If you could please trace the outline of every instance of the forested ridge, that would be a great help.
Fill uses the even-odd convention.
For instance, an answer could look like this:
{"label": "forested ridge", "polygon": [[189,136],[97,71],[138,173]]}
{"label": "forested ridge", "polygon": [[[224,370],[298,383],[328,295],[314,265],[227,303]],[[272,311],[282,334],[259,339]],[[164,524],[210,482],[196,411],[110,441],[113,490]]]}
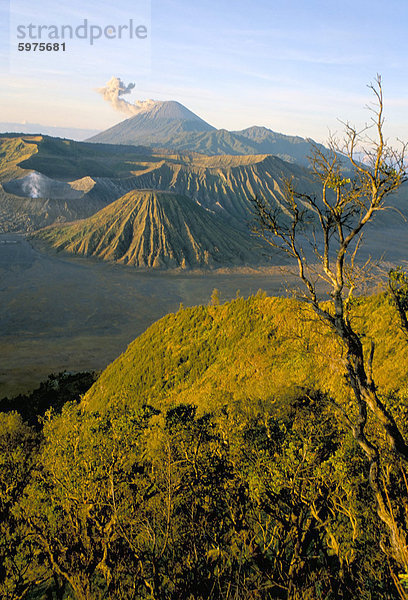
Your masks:
{"label": "forested ridge", "polygon": [[[54,406],[30,426],[11,404],[1,403],[0,428],[0,558],[0,594],[2,598],[143,599],[283,599],[398,598],[405,573],[388,548],[387,531],[377,516],[370,486],[368,464],[336,406],[348,407],[350,393],[341,346],[306,306],[290,299],[269,298],[263,293],[222,304],[215,290],[208,306],[184,308],[159,320],[131,344],[78,401],[78,388],[92,384],[91,376],[82,375],[75,383],[68,375],[53,378],[46,389],[63,389],[64,399],[77,398],[64,404],[54,397]],[[401,430],[407,435],[406,343],[391,293],[355,298],[351,308],[353,324],[366,345],[376,340],[373,373],[380,397],[394,415]],[[389,503],[396,519],[407,519],[405,470],[390,448],[375,419],[370,416],[367,435],[381,444]],[[45,399],[37,404],[46,410]]]}

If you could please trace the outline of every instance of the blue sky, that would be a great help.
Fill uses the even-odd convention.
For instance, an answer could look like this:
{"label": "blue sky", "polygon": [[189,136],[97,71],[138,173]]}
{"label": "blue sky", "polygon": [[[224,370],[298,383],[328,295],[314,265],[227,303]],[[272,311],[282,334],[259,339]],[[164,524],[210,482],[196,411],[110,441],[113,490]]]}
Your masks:
{"label": "blue sky", "polygon": [[[331,0],[254,0],[250,3],[242,1],[144,0],[71,0],[70,4],[53,0],[1,0],[0,33],[1,121],[26,121],[52,125],[103,129],[127,117],[112,109],[95,90],[103,85],[113,76],[119,76],[125,83],[136,82],[135,91],[127,99],[176,99],[217,127],[239,129],[255,124],[267,126],[276,131],[307,136],[324,141],[329,131],[341,131],[338,119],[361,123],[370,118],[364,106],[371,98],[366,86],[379,72],[383,77],[388,134],[408,139],[408,68],[406,58],[408,22],[408,3],[403,0],[368,0],[335,2]],[[149,31],[147,40],[99,40],[91,47],[87,41],[72,41],[65,53],[17,53],[16,24],[32,22],[44,24],[57,23],[78,24],[85,18],[99,25],[126,23],[131,18],[145,22]]]}

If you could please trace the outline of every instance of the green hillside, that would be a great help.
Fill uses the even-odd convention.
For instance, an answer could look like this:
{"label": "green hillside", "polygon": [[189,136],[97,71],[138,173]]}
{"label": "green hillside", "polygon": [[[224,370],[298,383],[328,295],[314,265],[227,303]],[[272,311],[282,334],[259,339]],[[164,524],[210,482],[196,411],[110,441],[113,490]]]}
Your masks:
{"label": "green hillside", "polygon": [[[223,305],[193,307],[168,315],[153,325],[130,345],[125,353],[110,365],[84,398],[90,409],[105,410],[110,403],[118,401],[135,406],[147,403],[157,406],[177,404],[181,402],[198,404],[202,410],[211,410],[226,403],[231,407],[234,403],[258,406],[276,399],[295,396],[303,389],[318,389],[344,399],[349,391],[346,384],[344,364],[337,343],[307,308],[290,299],[258,297],[240,299]],[[394,310],[383,295],[361,299],[354,308],[356,326],[367,338],[376,341],[374,376],[383,394],[407,386],[407,366],[406,345],[398,329]]]}
{"label": "green hillside", "polygon": [[42,138],[39,136],[6,136],[0,135],[0,182],[8,181],[15,178],[20,177],[26,172],[19,166],[21,162],[26,161],[38,151],[38,144]]}

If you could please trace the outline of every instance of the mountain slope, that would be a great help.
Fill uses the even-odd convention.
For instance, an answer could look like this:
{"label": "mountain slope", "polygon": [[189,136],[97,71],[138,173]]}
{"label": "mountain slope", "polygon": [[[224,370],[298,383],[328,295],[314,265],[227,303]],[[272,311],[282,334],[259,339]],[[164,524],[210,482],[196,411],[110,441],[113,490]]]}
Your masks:
{"label": "mountain slope", "polygon": [[168,148],[180,152],[198,152],[210,155],[227,154],[231,155],[260,154],[272,154],[290,162],[295,162],[303,166],[309,166],[308,158],[312,147],[310,141],[296,136],[289,136],[274,132],[268,128],[255,126],[243,130],[230,132],[224,129],[217,130],[178,102],[169,101],[167,102],[157,102],[142,112],[90,138],[88,141],[113,144],[146,145],[153,147]]}
{"label": "mountain slope", "polygon": [[233,223],[237,227],[248,229],[248,221],[252,219],[252,199],[257,195],[267,199],[280,208],[282,202],[281,177],[293,178],[294,182],[301,184],[304,190],[314,191],[305,171],[295,165],[288,164],[275,157],[258,155],[260,156],[229,156],[207,157],[195,156],[191,159],[167,160],[154,164],[148,169],[127,181],[122,179],[121,185],[130,185],[136,189],[150,188],[170,191],[187,195],[199,204]]}
{"label": "mountain slope", "polygon": [[0,234],[6,232],[31,232],[45,226],[57,223],[65,222],[87,217],[93,214],[106,204],[101,198],[90,197],[84,202],[82,193],[79,197],[63,198],[32,198],[30,197],[26,198],[5,192],[0,184]]}
{"label": "mountain slope", "polygon": [[[129,188],[123,189],[114,184],[121,177],[127,177],[144,168],[144,161],[148,160],[150,165],[163,160],[151,157],[151,150],[145,148],[82,143],[43,136],[27,136],[8,134],[0,136],[0,232],[23,231],[32,231],[54,223],[70,221],[90,216],[125,193]],[[105,176],[94,192],[95,182],[90,176]]]}
{"label": "mountain slope", "polygon": [[208,132],[214,130],[214,128],[181,104],[173,101],[155,102],[152,107],[90,138],[89,141],[102,143],[133,144],[139,144],[138,140],[145,140],[148,145],[167,145],[171,140],[189,133]]}
{"label": "mountain slope", "polygon": [[[265,127],[254,126],[243,130],[232,132],[241,139],[243,138],[252,145],[255,153],[261,153],[277,155],[282,159],[289,162],[295,162],[304,166],[309,166],[308,156],[311,154],[312,147],[310,141],[298,136],[290,136],[275,132]],[[320,144],[316,144],[321,148],[324,148]]]}
{"label": "mountain slope", "polygon": [[145,190],[130,192],[88,219],[64,226],[49,228],[38,233],[37,237],[50,243],[54,248],[77,254],[96,257],[138,267],[169,268],[186,267],[201,267],[258,263],[261,259],[261,252],[250,238],[219,220],[185,196],[164,192]]}
{"label": "mountain slope", "polygon": [[0,136],[0,182],[6,182],[15,178],[20,177],[25,174],[24,169],[20,166],[22,162],[27,160],[38,152],[38,143],[43,139],[39,136],[24,137],[22,136]]}
{"label": "mountain slope", "polygon": [[[336,399],[347,399],[349,394],[344,363],[338,343],[306,306],[289,299],[264,297],[260,296],[241,299],[218,306],[200,306],[186,309],[168,315],[154,324],[129,345],[128,349],[107,368],[83,399],[90,410],[106,410],[111,403],[122,403],[135,407],[146,403],[161,408],[185,402],[198,405],[200,410],[212,410],[227,405],[232,409],[249,411],[255,406],[262,408],[263,403],[298,394],[301,389],[320,389]],[[406,344],[398,327],[395,311],[386,298],[380,295],[360,299],[353,309],[353,316],[367,348],[371,339],[376,343],[376,357],[373,364],[374,378],[381,393],[406,388]]]}
{"label": "mountain slope", "polygon": [[[29,140],[29,144],[17,136],[3,142],[9,149],[0,165],[5,173],[15,173],[18,179],[5,178],[0,198],[1,230],[31,230],[59,222],[85,218],[134,189],[148,189],[165,190],[188,196],[202,206],[230,221],[238,228],[247,229],[248,221],[251,217],[251,199],[256,195],[261,195],[279,206],[281,202],[280,181],[282,176],[292,178],[304,189],[312,190],[307,173],[296,165],[287,163],[276,157],[264,155],[248,156],[225,155],[207,156],[200,154],[156,154],[144,147],[83,143],[44,137]],[[17,151],[17,147],[30,150],[30,153]]]}

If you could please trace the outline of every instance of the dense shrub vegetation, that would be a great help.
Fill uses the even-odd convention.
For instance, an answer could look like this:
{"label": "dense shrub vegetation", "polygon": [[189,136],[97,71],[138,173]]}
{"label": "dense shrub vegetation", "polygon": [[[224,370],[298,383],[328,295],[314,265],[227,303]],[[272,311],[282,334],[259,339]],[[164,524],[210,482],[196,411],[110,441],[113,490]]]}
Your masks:
{"label": "dense shrub vegetation", "polygon": [[[62,377],[58,386],[51,380],[40,389],[57,393],[50,404],[56,404],[35,423],[27,407],[3,403],[0,418],[0,596],[5,599],[202,599],[396,599],[405,573],[388,551],[387,532],[376,514],[366,459],[332,404],[347,405],[349,390],[335,339],[322,330],[310,311],[293,301],[268,298],[260,293],[255,298],[182,310],[157,322],[108,368],[80,402],[58,394],[70,376]],[[360,334],[377,340],[378,360],[373,363],[380,394],[407,436],[406,349],[403,335],[398,332],[398,316],[387,296],[379,295],[354,301],[353,317]],[[406,520],[407,492],[404,469],[391,451],[374,418],[369,421],[369,434],[381,439],[388,497],[395,519]],[[91,383],[84,375],[73,388]],[[38,401],[35,405],[43,414],[47,403]]]}

